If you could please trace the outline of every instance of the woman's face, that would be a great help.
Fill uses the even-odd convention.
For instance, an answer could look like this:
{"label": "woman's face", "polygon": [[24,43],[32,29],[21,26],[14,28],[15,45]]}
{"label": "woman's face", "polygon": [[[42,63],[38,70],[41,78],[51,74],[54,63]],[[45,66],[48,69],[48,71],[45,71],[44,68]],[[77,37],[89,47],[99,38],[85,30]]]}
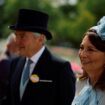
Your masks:
{"label": "woman's face", "polygon": [[92,45],[88,38],[88,36],[85,36],[82,41],[80,45],[79,54],[80,59],[82,68],[84,70],[88,73],[86,74],[90,74],[93,73],[93,74],[102,72],[104,70],[105,66],[105,53],[101,51],[99,51],[99,50],[95,48],[96,47]]}

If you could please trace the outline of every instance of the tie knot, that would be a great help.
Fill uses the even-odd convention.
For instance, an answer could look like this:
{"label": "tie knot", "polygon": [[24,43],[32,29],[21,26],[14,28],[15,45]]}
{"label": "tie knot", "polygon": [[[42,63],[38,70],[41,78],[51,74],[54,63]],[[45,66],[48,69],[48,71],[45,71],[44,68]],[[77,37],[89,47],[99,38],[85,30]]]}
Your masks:
{"label": "tie knot", "polygon": [[33,61],[30,59],[28,59],[27,64],[28,65],[30,65]]}

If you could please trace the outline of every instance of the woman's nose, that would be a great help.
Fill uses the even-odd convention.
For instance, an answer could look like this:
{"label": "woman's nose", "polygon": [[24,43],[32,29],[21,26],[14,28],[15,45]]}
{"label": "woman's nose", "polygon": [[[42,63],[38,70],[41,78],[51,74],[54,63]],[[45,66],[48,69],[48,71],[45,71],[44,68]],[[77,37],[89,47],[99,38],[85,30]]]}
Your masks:
{"label": "woman's nose", "polygon": [[87,49],[85,49],[81,51],[80,50],[79,55],[82,57],[87,57],[88,53]]}

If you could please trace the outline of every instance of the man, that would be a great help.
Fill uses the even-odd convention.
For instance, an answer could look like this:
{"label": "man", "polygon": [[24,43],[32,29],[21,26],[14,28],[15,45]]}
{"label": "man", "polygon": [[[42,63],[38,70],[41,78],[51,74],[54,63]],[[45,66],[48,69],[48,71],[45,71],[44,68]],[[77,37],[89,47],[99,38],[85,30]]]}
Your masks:
{"label": "man", "polygon": [[[47,14],[42,12],[33,10],[25,9],[20,9],[18,19],[16,24],[11,26],[10,25],[10,29],[15,30],[16,40],[19,47],[20,55],[23,55],[24,57],[19,58],[13,61],[12,64],[11,69],[13,72],[11,73],[10,86],[10,94],[11,94],[7,99],[11,102],[10,105],[70,105],[74,97],[75,91],[75,78],[70,66],[69,62],[59,59],[53,56],[50,52],[45,45],[46,38],[48,40],[52,39],[52,37],[51,33],[47,30],[48,16]],[[27,80],[26,78],[25,85],[23,82],[27,76],[26,75],[25,68],[28,68],[29,76]],[[28,60],[29,62],[31,59],[31,64],[27,64]],[[28,66],[28,67],[25,66],[29,65]],[[9,104],[9,102],[6,103]],[[25,78],[24,76],[25,73]]]}

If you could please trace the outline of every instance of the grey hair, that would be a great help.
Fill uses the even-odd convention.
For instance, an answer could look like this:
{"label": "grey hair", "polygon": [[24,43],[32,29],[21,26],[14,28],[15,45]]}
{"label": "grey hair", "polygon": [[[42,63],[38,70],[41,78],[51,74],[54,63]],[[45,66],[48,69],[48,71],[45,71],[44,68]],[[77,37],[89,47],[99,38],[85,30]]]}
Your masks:
{"label": "grey hair", "polygon": [[41,33],[35,32],[34,31],[34,35],[37,37],[41,35]]}
{"label": "grey hair", "polygon": [[[42,33],[34,32],[34,34],[36,37],[39,37]],[[47,40],[46,40],[46,37],[44,38],[44,42],[46,42]],[[44,35],[45,36],[45,35]]]}

